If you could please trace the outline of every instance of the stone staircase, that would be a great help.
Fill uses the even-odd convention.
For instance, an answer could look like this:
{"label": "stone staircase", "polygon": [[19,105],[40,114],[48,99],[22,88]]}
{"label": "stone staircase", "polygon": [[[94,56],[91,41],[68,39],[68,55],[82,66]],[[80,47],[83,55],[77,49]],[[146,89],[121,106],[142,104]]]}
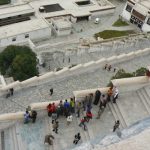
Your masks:
{"label": "stone staircase", "polygon": [[143,88],[137,91],[137,93],[144,105],[148,113],[150,114],[150,98],[148,90],[147,91],[146,87],[143,87]]}
{"label": "stone staircase", "polygon": [[0,140],[0,149],[3,150],[25,150],[23,146],[22,148],[20,141],[18,141],[18,137],[17,137],[18,135],[16,130],[16,126],[14,124],[13,126],[9,126],[11,127],[5,129],[1,131]]}
{"label": "stone staircase", "polygon": [[110,109],[111,110],[113,115],[115,119],[116,120],[120,120],[121,129],[122,128],[126,128],[127,126],[127,125],[120,110],[117,103],[118,103],[118,102],[115,104],[114,105],[111,101],[109,104],[108,102],[108,105]]}

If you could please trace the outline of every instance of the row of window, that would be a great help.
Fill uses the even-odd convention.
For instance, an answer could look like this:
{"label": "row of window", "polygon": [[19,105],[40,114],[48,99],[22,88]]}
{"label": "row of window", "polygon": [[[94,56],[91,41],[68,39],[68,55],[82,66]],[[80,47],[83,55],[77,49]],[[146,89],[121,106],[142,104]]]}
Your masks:
{"label": "row of window", "polygon": [[[25,38],[29,38],[29,34],[27,34],[26,33]],[[16,37],[15,37],[11,39],[13,40],[11,41],[16,41]]]}
{"label": "row of window", "polygon": [[[132,6],[128,5],[127,4],[126,9],[129,13],[130,12],[132,11]],[[150,18],[148,18],[147,23],[149,26],[150,24]]]}

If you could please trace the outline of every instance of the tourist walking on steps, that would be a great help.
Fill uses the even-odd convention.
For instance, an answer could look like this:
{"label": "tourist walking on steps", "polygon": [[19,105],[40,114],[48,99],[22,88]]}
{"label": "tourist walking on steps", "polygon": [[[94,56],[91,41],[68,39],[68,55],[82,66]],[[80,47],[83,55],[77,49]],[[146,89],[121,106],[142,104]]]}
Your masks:
{"label": "tourist walking on steps", "polygon": [[113,94],[113,87],[110,87],[107,92],[107,102],[109,102],[110,101]]}
{"label": "tourist walking on steps", "polygon": [[103,93],[102,96],[100,98],[100,106],[99,106],[101,110],[103,106],[105,108],[107,103],[107,99],[105,95]]}
{"label": "tourist walking on steps", "polygon": [[57,120],[58,118],[57,113],[55,112],[53,112],[51,116],[52,118],[52,125],[53,123],[53,122]]}
{"label": "tourist walking on steps", "polygon": [[54,120],[52,127],[53,125],[53,130],[57,135],[58,133],[59,122],[55,120],[55,122]]}
{"label": "tourist walking on steps", "polygon": [[46,143],[50,145],[53,145],[54,136],[50,134],[49,134],[45,136],[44,144],[46,144]]}
{"label": "tourist walking on steps", "polygon": [[104,110],[103,106],[102,108],[99,107],[98,113],[96,119],[100,119],[101,116]]}
{"label": "tourist walking on steps", "polygon": [[32,118],[32,123],[35,123],[37,116],[37,112],[34,110],[32,110],[30,116],[31,120]]}
{"label": "tourist walking on steps", "polygon": [[14,90],[15,89],[11,88],[8,90],[10,91],[10,95],[13,96],[14,92]]}
{"label": "tourist walking on steps", "polygon": [[116,103],[116,99],[118,99],[119,89],[118,91],[117,87],[114,86],[113,89],[113,103]]}
{"label": "tourist walking on steps", "polygon": [[52,113],[52,104],[50,103],[47,107],[48,116],[51,117]]}
{"label": "tourist walking on steps", "polygon": [[114,122],[116,123],[115,124],[113,128],[113,132],[115,132],[118,127],[119,129],[120,121],[118,120]]}
{"label": "tourist walking on steps", "polygon": [[73,143],[76,144],[80,141],[81,138],[80,133],[77,133],[74,138],[74,139]]}
{"label": "tourist walking on steps", "polygon": [[90,93],[87,98],[87,105],[92,105],[93,95],[94,94]]}
{"label": "tourist walking on steps", "polygon": [[111,71],[112,67],[110,64],[108,67],[108,71]]}
{"label": "tourist walking on steps", "polygon": [[101,93],[98,89],[95,93],[95,98],[93,104],[96,105],[99,103],[100,95],[101,97]]}
{"label": "tourist walking on steps", "polygon": [[81,110],[82,105],[81,107],[81,102],[77,102],[76,109],[76,115],[79,119]]}
{"label": "tourist walking on steps", "polygon": [[61,99],[58,106],[60,107],[60,115],[62,115],[63,117],[64,113],[64,106],[62,101]]}
{"label": "tourist walking on steps", "polygon": [[70,98],[70,109],[71,113],[75,113],[75,102],[73,98]]}
{"label": "tourist walking on steps", "polygon": [[87,121],[86,117],[85,117],[81,119],[79,126],[84,128],[84,131],[88,130],[87,129],[86,124],[85,124]]}
{"label": "tourist walking on steps", "polygon": [[69,114],[67,118],[67,125],[69,125],[73,120],[73,119],[72,115]]}
{"label": "tourist walking on steps", "polygon": [[86,111],[86,120],[88,123],[91,118],[92,120],[93,114],[90,112],[92,111],[88,111],[87,113]]}
{"label": "tourist walking on steps", "polygon": [[64,114],[66,118],[67,118],[70,111],[70,105],[68,101],[66,100],[65,99],[64,106]]}
{"label": "tourist walking on steps", "polygon": [[54,95],[53,94],[53,88],[51,88],[50,91],[50,96]]}
{"label": "tourist walking on steps", "polygon": [[24,122],[25,124],[29,122],[30,120],[30,115],[28,111],[26,111],[24,115]]}
{"label": "tourist walking on steps", "polygon": [[105,64],[104,69],[106,70],[108,66],[108,64]]}

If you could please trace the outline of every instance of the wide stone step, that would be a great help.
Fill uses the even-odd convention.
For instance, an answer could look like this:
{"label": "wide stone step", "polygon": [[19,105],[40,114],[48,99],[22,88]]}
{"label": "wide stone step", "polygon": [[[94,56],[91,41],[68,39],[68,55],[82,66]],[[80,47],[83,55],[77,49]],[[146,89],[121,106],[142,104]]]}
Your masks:
{"label": "wide stone step", "polygon": [[140,99],[143,103],[148,113],[150,114],[150,105],[148,104],[147,97],[145,94],[144,89],[141,89],[137,91],[137,93]]}
{"label": "wide stone step", "polygon": [[13,127],[9,128],[10,135],[10,139],[13,140],[11,142],[12,150],[19,150],[18,139],[17,141],[16,129],[14,125]]}
{"label": "wide stone step", "polygon": [[121,112],[119,106],[118,108],[118,104],[119,98],[116,103],[117,104],[112,104],[116,112],[116,114],[117,114],[120,121],[124,129],[125,128],[127,127],[127,125],[123,116]]}
{"label": "wide stone step", "polygon": [[150,107],[150,88],[147,87],[146,89],[146,87],[143,89],[147,97],[147,101]]}
{"label": "wide stone step", "polygon": [[128,92],[130,93],[121,94],[117,101],[118,106],[123,117],[127,125],[128,126],[142,119],[143,119],[149,115],[146,109],[145,108],[144,104],[142,103],[139,97],[136,92],[130,92],[132,93]]}
{"label": "wide stone step", "polygon": [[116,120],[120,120],[120,124],[121,128],[124,128],[123,122],[121,121],[119,116],[118,115],[120,114],[117,114],[116,110],[112,103],[110,103],[112,102],[108,103],[108,105],[115,119]]}

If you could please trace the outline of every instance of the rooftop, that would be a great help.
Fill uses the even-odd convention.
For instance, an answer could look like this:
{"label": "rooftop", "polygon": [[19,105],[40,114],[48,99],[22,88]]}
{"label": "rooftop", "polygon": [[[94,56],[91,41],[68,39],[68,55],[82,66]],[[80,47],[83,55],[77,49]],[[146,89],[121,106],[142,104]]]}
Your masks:
{"label": "rooftop", "polygon": [[68,20],[66,20],[63,18],[56,18],[58,19],[54,18],[53,21],[57,27],[57,28],[61,29],[66,28],[71,28],[72,23]]}
{"label": "rooftop", "polygon": [[1,8],[0,9],[0,19],[9,17],[14,16],[20,15],[28,13],[30,13],[34,12],[34,10],[31,6],[27,4],[22,4],[24,5],[18,5],[9,7]]}
{"label": "rooftop", "polygon": [[64,10],[50,12],[48,13],[41,13],[40,15],[44,16],[45,17],[52,17],[60,15],[67,15],[69,14],[75,17],[78,17],[83,15],[84,14],[86,16],[90,15],[91,10],[92,11],[96,11],[109,8],[114,8],[114,5],[110,3],[109,2],[106,6],[102,6],[98,5],[98,4],[95,0],[91,0],[91,3],[83,6],[80,6],[75,3],[76,2],[75,0],[71,0],[67,1],[67,4],[65,0],[53,0],[49,1],[45,0],[39,0],[38,3],[36,1],[30,2],[30,5],[35,9],[38,14],[39,12],[39,10],[38,10],[40,6],[48,5],[59,4]]}
{"label": "rooftop", "polygon": [[13,36],[24,33],[26,33],[40,29],[44,28],[48,28],[49,27],[47,23],[43,20],[39,19],[34,19],[32,20],[26,21],[10,25],[0,27],[0,39]]}
{"label": "rooftop", "polygon": [[[150,9],[150,0],[141,0],[139,1],[133,0],[131,1],[135,1],[133,2],[137,4],[135,5],[139,4],[143,9]],[[142,7],[142,6],[143,6],[144,7]]]}

